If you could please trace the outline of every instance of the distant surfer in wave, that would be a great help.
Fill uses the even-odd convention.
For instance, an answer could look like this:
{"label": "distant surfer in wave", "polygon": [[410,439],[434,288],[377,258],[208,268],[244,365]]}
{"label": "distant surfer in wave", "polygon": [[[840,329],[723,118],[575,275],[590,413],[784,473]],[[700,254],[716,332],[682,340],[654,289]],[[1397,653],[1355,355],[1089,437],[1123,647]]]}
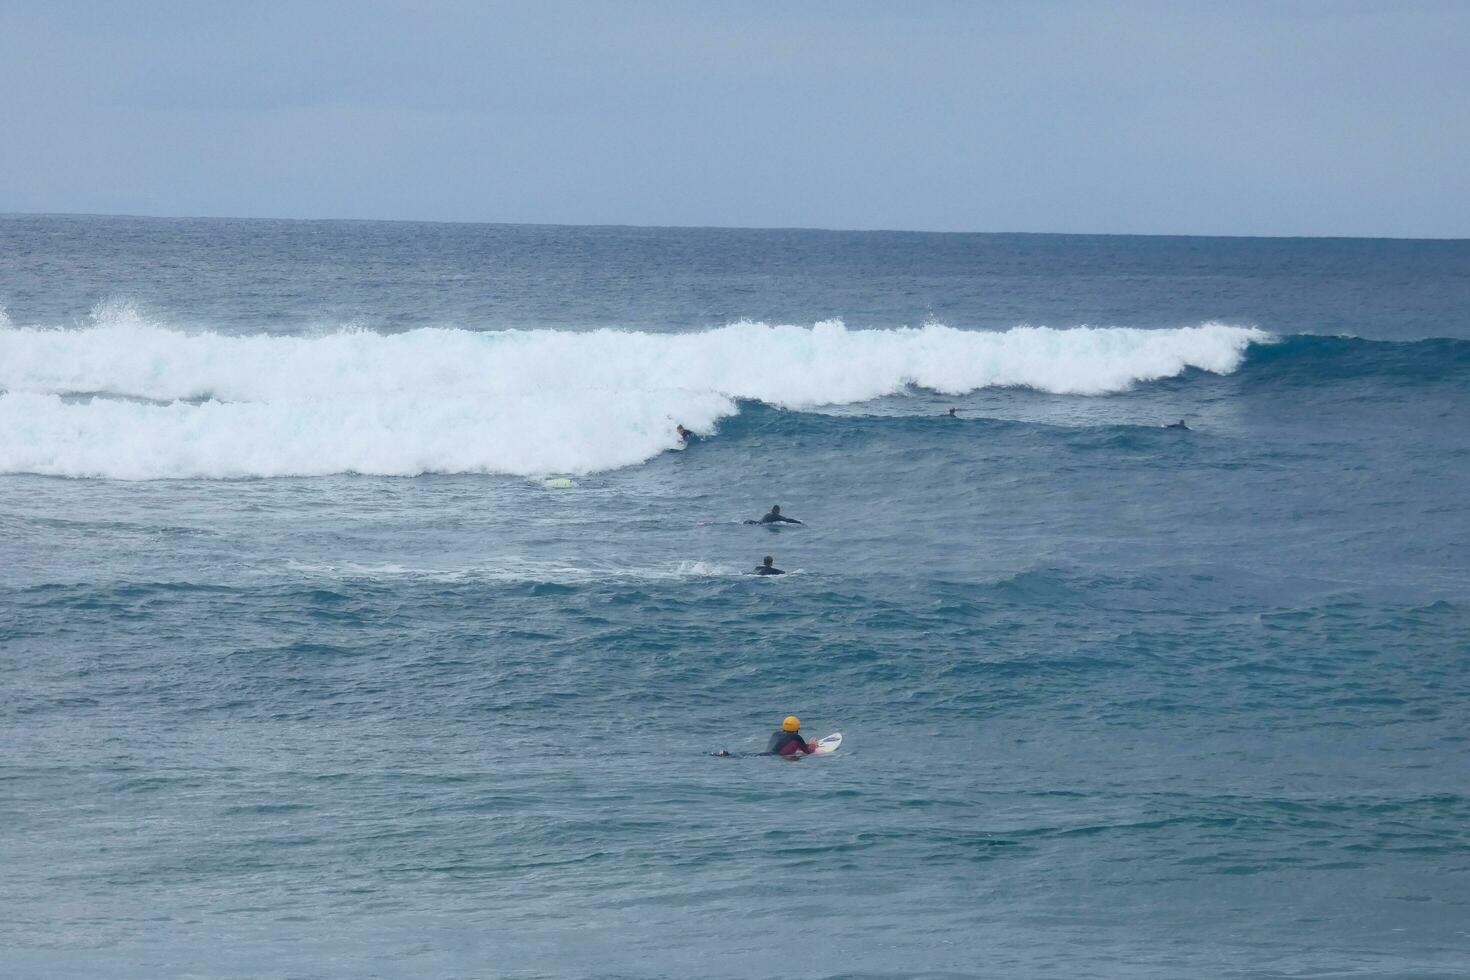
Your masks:
{"label": "distant surfer in wave", "polygon": [[681,424],[676,425],[677,436],[681,442],[687,443],[694,433],[687,429]]}
{"label": "distant surfer in wave", "polygon": [[781,575],[786,573],[783,570],[773,567],[773,556],[765,556],[761,565],[756,568],[753,574],[762,576],[771,575]]}
{"label": "distant surfer in wave", "polygon": [[815,753],[816,741],[810,743],[799,734],[800,720],[795,716],[788,716],[783,721],[781,729],[773,733],[765,754],[784,756]]}
{"label": "distant surfer in wave", "polygon": [[946,417],[953,418],[957,418],[957,409],[953,407],[948,409]]}
{"label": "distant surfer in wave", "polygon": [[784,516],[781,514],[779,505],[773,505],[771,511],[763,516],[760,520],[747,520],[743,523],[753,525],[757,524],[764,525],[779,523],[802,524],[805,522]]}
{"label": "distant surfer in wave", "polygon": [[1172,429],[1191,431],[1183,419],[1178,421],[1178,422],[1166,425],[1165,428]]}

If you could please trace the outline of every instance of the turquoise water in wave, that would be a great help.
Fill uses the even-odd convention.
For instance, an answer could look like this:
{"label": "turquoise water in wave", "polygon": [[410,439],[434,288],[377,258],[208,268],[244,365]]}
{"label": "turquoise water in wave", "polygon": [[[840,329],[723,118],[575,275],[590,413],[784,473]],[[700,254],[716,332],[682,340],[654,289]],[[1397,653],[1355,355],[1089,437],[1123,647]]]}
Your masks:
{"label": "turquoise water in wave", "polygon": [[[1470,243],[1282,241],[0,217],[0,911],[0,975],[22,977],[1470,977],[1470,563]],[[837,756],[792,763],[710,751],[757,752],[786,713],[846,739]],[[806,527],[747,527],[774,502]],[[792,574],[772,580],[746,575],[767,553]],[[681,451],[675,421],[701,434]]]}

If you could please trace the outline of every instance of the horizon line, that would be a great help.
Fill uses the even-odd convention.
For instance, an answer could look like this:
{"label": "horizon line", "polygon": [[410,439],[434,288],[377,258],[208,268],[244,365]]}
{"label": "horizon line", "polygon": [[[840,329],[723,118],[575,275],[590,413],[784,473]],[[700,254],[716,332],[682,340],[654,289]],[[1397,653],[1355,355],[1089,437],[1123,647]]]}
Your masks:
{"label": "horizon line", "polygon": [[1470,237],[1335,234],[1325,235],[1218,234],[1191,232],[1111,232],[972,230],[963,231],[887,228],[847,228],[812,226],[782,225],[639,224],[619,222],[580,223],[451,219],[243,216],[194,214],[190,215],[147,214],[126,212],[0,211],[0,218],[32,217],[41,218],[102,218],[159,221],[228,221],[253,222],[436,224],[441,225],[485,225],[503,227],[586,228],[659,230],[717,231],[815,232],[833,234],[889,234],[951,236],[975,235],[1010,236],[1162,238],[1273,240],[1444,242],[1449,243],[1470,241]]}

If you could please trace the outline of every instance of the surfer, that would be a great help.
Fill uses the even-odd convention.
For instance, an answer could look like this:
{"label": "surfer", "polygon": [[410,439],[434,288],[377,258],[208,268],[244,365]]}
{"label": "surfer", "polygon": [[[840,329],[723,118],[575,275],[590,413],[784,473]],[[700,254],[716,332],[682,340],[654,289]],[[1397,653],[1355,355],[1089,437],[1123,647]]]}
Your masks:
{"label": "surfer", "polygon": [[800,754],[812,754],[815,749],[815,742],[808,743],[799,733],[800,721],[797,716],[788,716],[783,720],[782,728],[772,734],[766,753],[771,755],[790,756]]}
{"label": "surfer", "polygon": [[1166,425],[1165,428],[1170,429],[1175,429],[1189,431],[1191,431],[1183,419],[1178,421],[1178,422]]}
{"label": "surfer", "polygon": [[682,424],[678,424],[676,427],[678,437],[681,442],[687,443],[693,433],[686,429]]}
{"label": "surfer", "polygon": [[783,516],[780,511],[779,505],[773,505],[771,511],[763,516],[759,521],[747,520],[743,523],[752,525],[757,524],[764,525],[778,523],[803,524],[802,521]]}
{"label": "surfer", "polygon": [[947,413],[947,417],[952,418],[957,418],[957,411],[955,407],[950,407]]}
{"label": "surfer", "polygon": [[762,576],[771,575],[781,575],[786,573],[783,570],[773,567],[773,556],[765,556],[761,565],[755,569],[753,574]]}

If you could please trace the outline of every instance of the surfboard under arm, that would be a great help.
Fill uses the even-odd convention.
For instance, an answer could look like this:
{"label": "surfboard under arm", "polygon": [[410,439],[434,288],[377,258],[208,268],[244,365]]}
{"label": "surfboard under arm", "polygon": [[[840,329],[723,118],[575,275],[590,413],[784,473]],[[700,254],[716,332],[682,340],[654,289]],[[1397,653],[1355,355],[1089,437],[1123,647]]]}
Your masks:
{"label": "surfboard under arm", "polygon": [[834,733],[819,740],[816,745],[812,755],[821,755],[830,754],[838,750],[842,743],[842,737],[841,733]]}

